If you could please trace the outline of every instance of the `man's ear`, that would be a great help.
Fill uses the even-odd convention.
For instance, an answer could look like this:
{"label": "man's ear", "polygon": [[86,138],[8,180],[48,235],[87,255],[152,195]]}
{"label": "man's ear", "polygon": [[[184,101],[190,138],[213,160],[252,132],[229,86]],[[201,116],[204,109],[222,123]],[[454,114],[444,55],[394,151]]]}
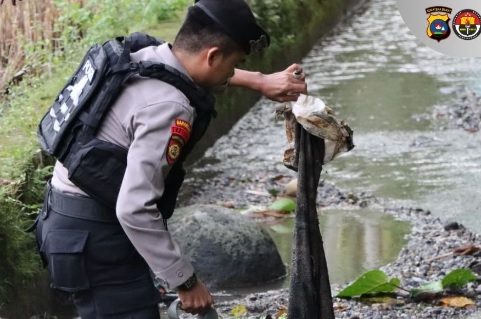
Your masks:
{"label": "man's ear", "polygon": [[211,47],[207,52],[207,60],[209,67],[213,67],[214,66],[219,62],[222,57],[222,53],[219,47]]}

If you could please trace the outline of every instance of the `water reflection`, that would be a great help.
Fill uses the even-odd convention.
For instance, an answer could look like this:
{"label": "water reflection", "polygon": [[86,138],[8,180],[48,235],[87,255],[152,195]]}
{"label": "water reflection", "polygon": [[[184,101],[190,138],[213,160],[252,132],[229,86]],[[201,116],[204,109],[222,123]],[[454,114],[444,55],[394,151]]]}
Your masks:
{"label": "water reflection", "polygon": [[[302,61],[306,71],[309,90],[318,93],[341,117],[347,119],[354,131],[356,148],[350,153],[329,164],[324,178],[338,186],[355,191],[368,191],[379,197],[398,200],[430,210],[437,217],[459,221],[475,231],[481,231],[481,206],[479,185],[481,181],[481,135],[459,130],[439,130],[440,123],[433,122],[432,109],[436,104],[453,104],[454,92],[464,85],[481,95],[481,58],[462,58],[443,55],[419,43],[405,25],[393,0],[371,0],[342,27],[320,41]],[[385,27],[389,18],[389,25],[396,25],[396,36],[389,35]],[[417,144],[418,138],[426,138],[432,142]]]}
{"label": "water reflection", "polygon": [[[358,210],[354,211],[333,209],[320,211],[319,216],[320,229],[323,239],[331,283],[348,283],[366,271],[378,268],[394,260],[405,243],[404,237],[410,230],[410,225],[406,222],[396,220],[390,216],[383,213],[369,210]],[[292,247],[291,246],[294,223],[294,219],[288,219],[283,224],[267,227],[267,229],[277,246],[284,262],[290,265]],[[286,288],[289,283],[288,278],[282,283]]]}
{"label": "water reflection", "polygon": [[431,123],[428,119],[413,121],[413,115],[427,112],[434,105],[443,100],[438,91],[441,85],[434,77],[423,74],[401,73],[393,73],[382,71],[368,74],[361,79],[356,79],[345,81],[335,86],[319,90],[312,93],[321,96],[326,103],[334,109],[355,128],[356,132],[388,131],[403,130],[424,130],[429,129]]}

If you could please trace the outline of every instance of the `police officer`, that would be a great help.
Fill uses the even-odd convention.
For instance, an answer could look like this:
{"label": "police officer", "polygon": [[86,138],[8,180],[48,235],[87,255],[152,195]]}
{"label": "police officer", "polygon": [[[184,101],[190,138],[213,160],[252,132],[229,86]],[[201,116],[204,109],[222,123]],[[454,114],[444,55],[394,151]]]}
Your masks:
{"label": "police officer", "polygon": [[[213,298],[202,282],[196,277],[193,267],[171,236],[157,203],[170,188],[166,178],[191,138],[198,114],[187,97],[173,85],[155,79],[136,77],[127,84],[105,117],[97,134],[98,139],[114,144],[127,150],[127,164],[115,209],[109,209],[93,199],[69,180],[69,172],[60,162],[56,163],[36,232],[41,254],[48,267],[51,279],[51,287],[72,293],[72,298],[80,316],[84,319],[131,318],[158,319],[160,296],[152,282],[150,270],[165,288],[177,290],[183,309],[193,314],[206,313],[213,303]],[[301,67],[295,64],[281,72],[265,75],[235,68],[250,54],[264,50],[270,43],[269,35],[257,24],[253,14],[244,0],[200,0],[188,9],[187,16],[172,45],[168,43],[143,49],[131,54],[132,60],[160,62],[175,68],[207,92],[217,91],[227,85],[246,87],[258,91],[274,101],[295,101],[299,93],[307,93],[303,79],[298,79],[292,74]],[[97,183],[93,176],[91,183]]]}

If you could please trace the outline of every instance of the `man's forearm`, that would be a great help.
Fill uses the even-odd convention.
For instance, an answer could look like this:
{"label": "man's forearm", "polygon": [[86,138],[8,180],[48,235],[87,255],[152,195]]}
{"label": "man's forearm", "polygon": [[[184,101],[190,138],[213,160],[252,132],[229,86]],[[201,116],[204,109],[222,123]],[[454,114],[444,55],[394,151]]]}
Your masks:
{"label": "man's forearm", "polygon": [[244,87],[256,91],[260,91],[262,82],[264,76],[261,72],[256,72],[248,71],[240,69],[235,69],[234,76],[230,80],[229,85],[232,86]]}
{"label": "man's forearm", "polygon": [[[301,65],[293,64],[283,71],[267,74],[239,69],[235,69],[234,75],[230,80],[229,86],[237,86],[247,88],[258,92],[269,99],[274,101],[281,102],[296,101],[299,95],[300,94],[307,94],[307,88]],[[297,75],[298,71],[301,74]]]}

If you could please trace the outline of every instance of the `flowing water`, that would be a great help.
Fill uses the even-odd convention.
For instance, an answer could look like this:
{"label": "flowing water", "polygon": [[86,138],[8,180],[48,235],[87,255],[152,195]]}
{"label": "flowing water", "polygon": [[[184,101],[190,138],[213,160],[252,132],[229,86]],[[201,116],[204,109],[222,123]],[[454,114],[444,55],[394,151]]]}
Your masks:
{"label": "flowing water", "polygon": [[481,94],[481,59],[453,57],[443,55],[425,46],[412,35],[404,24],[394,1],[373,0],[357,12],[331,35],[321,40],[302,62],[308,75],[310,93],[321,96],[340,116],[348,121],[354,129],[356,147],[352,152],[330,164],[323,178],[340,186],[356,191],[368,191],[379,197],[407,202],[429,210],[444,220],[457,220],[476,232],[481,230],[481,191],[479,187],[481,180],[481,138],[479,133],[471,133],[461,130],[441,130],[432,117],[433,105],[450,103],[454,96],[454,91],[463,86]]}

